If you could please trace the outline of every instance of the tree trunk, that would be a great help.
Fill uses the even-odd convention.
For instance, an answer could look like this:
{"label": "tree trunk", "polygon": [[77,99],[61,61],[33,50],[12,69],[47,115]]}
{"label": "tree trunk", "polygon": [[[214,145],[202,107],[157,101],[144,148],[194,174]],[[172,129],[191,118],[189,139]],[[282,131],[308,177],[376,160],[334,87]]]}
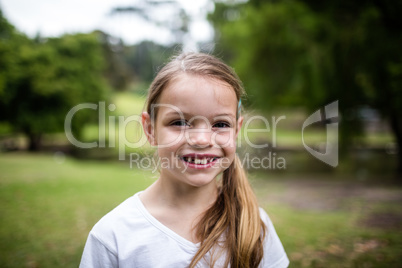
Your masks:
{"label": "tree trunk", "polygon": [[31,151],[39,151],[41,147],[41,141],[42,135],[40,134],[28,134],[29,140],[29,145],[28,150]]}
{"label": "tree trunk", "polygon": [[397,168],[398,176],[402,178],[402,121],[400,117],[399,117],[397,113],[393,112],[390,117],[391,128],[394,134],[396,140],[397,152]]}

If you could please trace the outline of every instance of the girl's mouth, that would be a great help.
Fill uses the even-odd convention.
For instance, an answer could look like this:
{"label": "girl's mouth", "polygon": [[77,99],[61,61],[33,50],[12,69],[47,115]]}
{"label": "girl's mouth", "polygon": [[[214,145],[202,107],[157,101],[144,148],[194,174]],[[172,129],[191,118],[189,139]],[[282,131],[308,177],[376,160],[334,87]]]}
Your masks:
{"label": "girl's mouth", "polygon": [[214,165],[215,163],[220,157],[213,155],[186,155],[179,158],[189,167],[194,168],[208,168]]}

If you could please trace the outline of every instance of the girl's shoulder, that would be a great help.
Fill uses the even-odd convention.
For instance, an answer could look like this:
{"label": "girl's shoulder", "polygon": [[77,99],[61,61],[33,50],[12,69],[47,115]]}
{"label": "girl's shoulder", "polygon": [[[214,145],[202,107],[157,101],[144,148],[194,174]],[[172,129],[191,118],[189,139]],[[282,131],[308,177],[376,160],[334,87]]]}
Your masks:
{"label": "girl's shoulder", "polygon": [[283,246],[276,231],[272,221],[264,209],[260,208],[260,216],[266,227],[267,227],[264,242],[264,256],[262,261],[262,265],[259,267],[288,267],[289,261]]}
{"label": "girl's shoulder", "polygon": [[260,217],[264,223],[267,227],[273,226],[273,224],[271,220],[271,219],[267,213],[264,209],[260,207],[259,209]]}
{"label": "girl's shoulder", "polygon": [[134,226],[141,226],[144,221],[139,208],[139,199],[138,195],[142,192],[140,192],[128,198],[100,219],[94,226],[91,231],[91,233],[101,240],[109,240],[116,236],[116,234],[124,230],[129,226],[132,232]]}
{"label": "girl's shoulder", "polygon": [[[104,267],[111,263],[110,267],[134,267],[150,267],[159,267],[162,259],[165,263],[165,267],[185,267],[190,262],[192,257],[197,252],[197,245],[191,243],[191,242],[179,237],[156,221],[146,210],[139,197],[139,192],[123,202],[98,221],[90,232],[84,251],[82,263],[82,267]],[[92,265],[94,260],[99,260],[99,264]]]}

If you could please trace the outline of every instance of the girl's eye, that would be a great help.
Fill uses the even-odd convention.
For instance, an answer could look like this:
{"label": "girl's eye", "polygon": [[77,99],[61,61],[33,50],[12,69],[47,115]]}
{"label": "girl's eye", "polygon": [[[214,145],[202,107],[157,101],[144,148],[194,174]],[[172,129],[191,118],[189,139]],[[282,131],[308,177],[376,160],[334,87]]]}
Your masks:
{"label": "girl's eye", "polygon": [[218,128],[227,128],[231,127],[229,123],[225,122],[218,122],[214,124],[213,127]]}
{"label": "girl's eye", "polygon": [[178,120],[173,122],[170,124],[173,126],[188,126],[188,123],[184,120]]}

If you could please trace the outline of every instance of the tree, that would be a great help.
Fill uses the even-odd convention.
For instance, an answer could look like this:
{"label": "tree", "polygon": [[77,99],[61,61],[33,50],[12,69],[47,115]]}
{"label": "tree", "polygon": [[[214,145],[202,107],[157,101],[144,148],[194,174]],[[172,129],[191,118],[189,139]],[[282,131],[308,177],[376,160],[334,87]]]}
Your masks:
{"label": "tree", "polygon": [[128,86],[134,79],[135,74],[125,61],[125,57],[124,53],[126,47],[121,39],[112,36],[104,32],[97,30],[99,31],[95,31],[99,38],[103,48],[103,54],[105,61],[104,76],[107,80],[109,85],[116,91],[122,91],[127,90]]}
{"label": "tree", "polygon": [[[13,29],[1,15],[0,37],[2,37],[0,51],[8,57],[2,59],[2,72],[7,74],[6,78],[2,75],[2,84],[0,94],[0,120],[9,122],[15,131],[19,131],[29,136],[29,150],[39,150],[41,138],[44,133],[63,131],[65,116],[72,107],[80,103],[89,102],[97,102],[105,98],[106,88],[102,77],[103,61],[101,47],[96,34],[84,34],[68,35],[58,38],[30,40]],[[91,113],[83,111],[74,117],[72,128],[75,135],[79,135],[83,125],[91,119]]]}
{"label": "tree", "polygon": [[169,57],[175,53],[175,46],[168,46],[160,45],[150,41],[143,41],[136,45],[125,47],[125,58],[126,64],[130,66],[138,77],[142,82],[151,83],[157,72],[160,67],[168,61]]}
{"label": "tree", "polygon": [[[325,29],[327,34],[323,35],[324,27],[306,6],[297,2],[284,2],[283,4],[271,3],[255,6],[246,4],[216,8],[215,13],[219,10],[222,15],[218,15],[218,22],[221,17],[226,18],[226,23],[221,22],[218,31],[219,40],[217,46],[218,54],[225,53],[246,85],[251,99],[256,107],[264,109],[271,107],[287,105],[306,105],[313,108],[331,98],[323,92],[324,76],[331,67],[331,63],[325,55],[331,44],[330,40],[324,40],[331,38],[331,29]],[[319,37],[322,41],[320,43],[316,42]],[[309,95],[306,102],[305,95]]]}
{"label": "tree", "polygon": [[100,38],[103,48],[104,56],[106,63],[104,74],[110,85],[114,90],[121,91],[127,90],[129,85],[132,83],[150,83],[156,74],[159,67],[166,63],[169,57],[176,52],[176,45],[166,46],[158,44],[151,41],[143,41],[134,45],[125,45],[122,40],[101,31],[96,31]]}
{"label": "tree", "polygon": [[379,110],[389,122],[395,136],[399,153],[398,164],[400,173],[402,170],[402,120],[399,116],[402,105],[402,51],[399,47],[402,43],[402,22],[399,15],[402,9],[399,1],[361,1],[357,2],[343,1],[316,1],[312,0],[298,1],[260,1],[252,0],[241,4],[216,3],[214,13],[209,16],[217,32],[218,54],[223,50],[244,82],[256,106],[264,109],[281,105],[297,105],[309,108],[321,107],[334,100],[339,100],[340,109],[342,114],[341,137],[344,146],[349,144],[351,135],[361,131],[359,118],[356,113],[364,104]]}
{"label": "tree", "polygon": [[139,16],[138,17],[159,27],[162,27],[167,29],[171,32],[174,37],[174,43],[182,45],[184,44],[184,40],[189,31],[190,17],[180,3],[176,1],[172,0],[164,0],[158,1],[146,0],[142,0],[137,2],[134,6],[116,7],[111,10],[111,15],[127,13]]}
{"label": "tree", "polygon": [[324,5],[318,1],[312,0],[304,0],[308,5],[318,16],[327,17],[337,29],[338,33],[333,52],[334,57],[339,58],[335,66],[337,73],[337,77],[343,78],[347,77],[350,80],[343,80],[344,84],[349,83],[362,92],[356,96],[364,100],[366,104],[378,110],[388,121],[395,137],[398,153],[398,172],[402,175],[402,120],[401,116],[402,102],[402,52],[400,48],[402,44],[402,19],[400,15],[402,11],[402,1],[371,1],[367,0],[357,2],[345,1],[333,1],[328,5]]}

